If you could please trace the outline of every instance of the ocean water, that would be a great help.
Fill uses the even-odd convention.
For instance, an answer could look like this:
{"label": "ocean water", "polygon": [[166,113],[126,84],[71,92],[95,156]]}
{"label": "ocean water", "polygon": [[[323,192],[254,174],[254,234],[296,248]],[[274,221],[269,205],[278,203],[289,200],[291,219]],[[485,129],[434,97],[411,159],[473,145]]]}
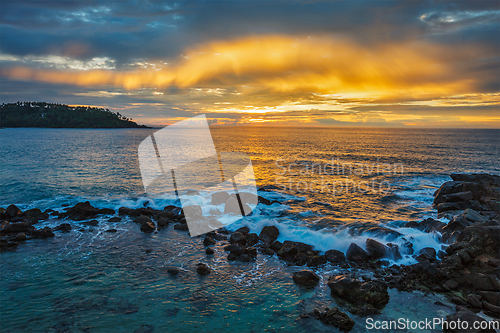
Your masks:
{"label": "ocean water", "polygon": [[[335,306],[335,300],[330,297],[326,280],[339,269],[328,265],[316,271],[323,279],[315,290],[303,290],[293,283],[290,275],[300,267],[289,267],[276,258],[260,255],[255,263],[228,263],[222,244],[215,245],[215,256],[205,256],[202,238],[191,238],[184,232],[169,228],[153,234],[142,234],[137,225],[129,220],[112,223],[102,216],[99,226],[83,232],[76,227],[67,234],[57,233],[54,239],[28,241],[15,251],[1,253],[0,287],[1,299],[0,327],[2,332],[133,332],[144,324],[154,328],[154,332],[229,331],[253,332],[268,331],[338,331],[313,320],[297,320],[299,315],[318,307]],[[252,215],[228,226],[233,230],[245,225],[257,233],[266,225],[276,225],[280,231],[280,240],[294,240],[312,244],[320,252],[333,248],[343,251],[353,242],[363,245],[367,237],[397,244],[410,239],[416,251],[428,245],[441,250],[439,236],[401,227],[407,222],[436,216],[432,206],[432,193],[455,172],[480,172],[499,173],[499,130],[301,128],[215,127],[211,131],[217,150],[243,152],[251,158],[260,196],[281,202],[268,206],[259,204]],[[158,209],[175,202],[175,198],[167,195],[150,196],[144,195],[137,155],[137,147],[154,129],[20,129],[0,129],[0,159],[2,163],[0,178],[0,208],[13,203],[24,209],[34,208],[62,210],[67,206],[88,199],[94,206],[114,208],[151,206]],[[390,290],[391,301],[377,318],[400,318],[420,319],[445,316],[453,310],[443,297]],[[204,277],[197,276],[195,266],[200,260],[210,265],[212,273]],[[364,319],[350,315],[356,322],[353,332],[365,332]],[[165,271],[170,265],[182,268],[178,277],[172,277]],[[61,220],[40,222],[39,227],[59,225]],[[380,231],[380,226],[398,232],[404,236],[395,238],[393,233]],[[413,258],[406,255],[399,263],[413,263]],[[110,228],[118,229],[116,233],[104,232]]]}

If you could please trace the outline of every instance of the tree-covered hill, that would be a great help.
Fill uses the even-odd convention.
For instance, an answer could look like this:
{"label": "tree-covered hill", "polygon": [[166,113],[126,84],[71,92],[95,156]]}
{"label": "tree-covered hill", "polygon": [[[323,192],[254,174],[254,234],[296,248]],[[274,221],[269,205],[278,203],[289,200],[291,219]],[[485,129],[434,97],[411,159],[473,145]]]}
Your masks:
{"label": "tree-covered hill", "polygon": [[15,103],[2,104],[0,107],[0,127],[36,127],[61,128],[147,128],[143,125],[139,125],[135,122],[117,112],[113,112],[107,109],[92,107],[79,106],[75,107],[59,104],[40,102],[19,102]]}

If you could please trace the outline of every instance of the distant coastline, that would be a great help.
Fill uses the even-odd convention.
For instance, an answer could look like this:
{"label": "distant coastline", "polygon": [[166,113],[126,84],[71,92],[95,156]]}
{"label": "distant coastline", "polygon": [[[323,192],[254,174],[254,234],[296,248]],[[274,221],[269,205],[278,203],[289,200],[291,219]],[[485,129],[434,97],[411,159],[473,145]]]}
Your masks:
{"label": "distant coastline", "polygon": [[0,128],[19,128],[23,127],[40,128],[151,128],[144,125],[140,125],[117,112],[113,112],[107,109],[87,106],[71,106],[63,104],[40,102],[19,102],[15,103],[0,104]]}

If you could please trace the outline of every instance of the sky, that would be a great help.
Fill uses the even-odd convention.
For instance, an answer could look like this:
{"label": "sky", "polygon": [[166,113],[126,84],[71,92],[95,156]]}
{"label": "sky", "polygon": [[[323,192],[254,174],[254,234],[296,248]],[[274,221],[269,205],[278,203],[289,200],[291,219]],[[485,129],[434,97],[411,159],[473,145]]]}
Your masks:
{"label": "sky", "polygon": [[276,0],[230,1],[0,1],[0,103],[35,101],[104,107],[130,117],[140,124],[163,126],[204,113],[212,125],[292,126],[338,126],[478,128],[500,128],[500,1],[378,1],[280,1]]}

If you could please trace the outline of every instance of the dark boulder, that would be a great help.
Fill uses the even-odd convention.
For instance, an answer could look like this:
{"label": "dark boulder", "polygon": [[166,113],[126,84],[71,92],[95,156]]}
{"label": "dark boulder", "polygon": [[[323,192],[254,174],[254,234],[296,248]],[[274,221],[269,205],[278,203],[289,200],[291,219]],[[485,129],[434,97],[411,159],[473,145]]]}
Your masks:
{"label": "dark boulder", "polygon": [[363,249],[356,244],[355,243],[351,243],[346,253],[346,258],[348,261],[359,262],[357,263],[364,262],[370,260],[370,255]]}
{"label": "dark boulder", "polygon": [[414,221],[406,223],[405,227],[417,229],[428,233],[435,231],[440,232],[442,232],[442,230],[446,225],[446,223],[430,218],[426,218],[428,219],[424,220],[419,223]]}
{"label": "dark boulder", "polygon": [[197,266],[197,273],[200,275],[206,275],[210,273],[211,271],[210,267],[204,263],[198,263]]}
{"label": "dark boulder", "polygon": [[279,251],[277,252],[278,256],[283,257],[291,257],[295,256],[298,252],[298,250],[295,244],[294,243],[285,241],[285,242]]}
{"label": "dark boulder", "polygon": [[312,267],[317,267],[326,264],[328,260],[327,259],[324,255],[314,255],[316,256],[312,256],[307,259],[307,266]]}
{"label": "dark boulder", "polygon": [[250,229],[246,226],[244,226],[240,228],[235,231],[236,232],[238,232],[246,236],[250,231]]}
{"label": "dark boulder", "polygon": [[259,236],[257,234],[253,233],[249,233],[246,235],[247,245],[248,246],[253,246],[257,244],[260,240]]}
{"label": "dark boulder", "polygon": [[174,225],[174,229],[184,231],[188,231],[189,229],[187,224],[183,223],[179,223]]}
{"label": "dark boulder", "polygon": [[351,331],[355,323],[348,315],[341,311],[337,308],[330,309],[326,308],[324,312],[319,311],[321,310],[316,309],[310,314],[314,317],[322,321],[324,324],[331,325],[338,328],[343,332],[347,332]]}
{"label": "dark boulder", "polygon": [[279,251],[282,247],[283,245],[284,244],[278,241],[274,241],[270,246],[270,248],[274,251]]}
{"label": "dark boulder", "polygon": [[279,229],[274,226],[265,226],[262,230],[259,235],[260,240],[266,244],[270,245],[271,244],[276,241],[279,235]]}
{"label": "dark boulder", "polygon": [[112,218],[108,219],[108,222],[119,222],[123,219],[120,217],[110,217]]}
{"label": "dark boulder", "polygon": [[295,283],[299,285],[308,287],[312,287],[317,285],[320,279],[318,275],[313,272],[309,270],[304,270],[297,272],[293,273],[293,279]]}
{"label": "dark boulder", "polygon": [[22,215],[22,211],[16,206],[13,204],[12,204],[7,207],[7,208],[3,213],[3,218],[9,219],[13,218],[17,216],[21,216]]}
{"label": "dark boulder", "polygon": [[101,208],[103,209],[98,209],[97,214],[106,215],[113,215],[115,214],[115,210],[114,210],[110,208]]}
{"label": "dark boulder", "polygon": [[168,226],[169,222],[168,220],[162,217],[159,217],[157,221],[158,228],[161,229],[159,228],[164,228]]}
{"label": "dark boulder", "polygon": [[325,252],[325,256],[328,261],[333,264],[340,264],[345,262],[346,260],[344,253],[340,251],[333,249]]}
{"label": "dark boulder", "polygon": [[152,222],[151,218],[149,216],[143,215],[139,215],[141,216],[136,217],[134,220],[135,223],[139,223],[140,224]]}
{"label": "dark boulder", "polygon": [[374,259],[378,259],[387,257],[389,250],[389,248],[383,244],[373,239],[368,238],[366,241],[366,250],[370,256]]}
{"label": "dark boulder", "polygon": [[331,290],[332,296],[345,300],[352,304],[361,308],[353,311],[363,316],[377,313],[389,302],[389,295],[387,291],[387,285],[379,281],[368,281],[364,282],[346,275],[339,275],[330,278],[327,284]]}
{"label": "dark boulder", "polygon": [[231,234],[229,241],[231,244],[235,243],[244,244],[242,245],[246,244],[246,239],[245,235],[239,232],[235,232]]}
{"label": "dark boulder", "polygon": [[[458,312],[452,315],[447,316],[447,319],[443,323],[442,328],[445,333],[483,333],[493,333],[496,331],[493,329],[474,329],[474,325],[482,324],[482,322],[487,322],[483,326],[488,328],[487,321],[468,310],[464,308],[460,308]],[[458,322],[462,322],[459,328]],[[463,329],[466,325],[467,329]],[[464,324],[467,323],[467,325]]]}
{"label": "dark boulder", "polygon": [[23,241],[27,240],[26,234],[24,233],[19,233],[15,236],[14,241],[19,242],[19,241]]}
{"label": "dark boulder", "polygon": [[209,248],[211,247],[207,248],[205,252],[206,252],[207,255],[213,255],[214,253],[214,252],[213,248]]}
{"label": "dark boulder", "polygon": [[167,271],[170,275],[174,275],[174,276],[179,274],[180,270],[176,267],[169,267],[167,270]]}
{"label": "dark boulder", "polygon": [[156,227],[154,223],[151,221],[142,223],[141,224],[140,230],[143,232],[150,233],[154,231],[155,231]]}
{"label": "dark boulder", "polygon": [[87,202],[80,202],[78,203],[74,206],[68,209],[66,213],[67,217],[74,220],[82,220],[87,219],[91,217],[93,217],[98,214],[98,209],[90,205],[89,201],[85,201]]}
{"label": "dark boulder", "polygon": [[32,230],[29,234],[31,238],[38,239],[42,239],[51,238],[55,236],[55,235],[52,230],[48,227],[44,227],[44,228],[36,230]]}
{"label": "dark boulder", "polygon": [[35,223],[41,220],[45,220],[49,218],[49,214],[45,212],[41,212],[41,210],[37,208],[33,208],[33,209],[26,210],[23,214],[23,216],[34,223]]}
{"label": "dark boulder", "polygon": [[473,200],[474,198],[473,193],[470,191],[464,191],[466,192],[461,192],[453,193],[445,195],[442,196],[442,200],[446,202],[456,202]]}
{"label": "dark boulder", "polygon": [[72,228],[72,226],[68,223],[63,223],[58,226],[54,228],[54,231],[56,231],[69,232]]}
{"label": "dark boulder", "polygon": [[203,242],[204,246],[208,246],[215,245],[216,243],[216,241],[212,238],[208,236],[205,237]]}

